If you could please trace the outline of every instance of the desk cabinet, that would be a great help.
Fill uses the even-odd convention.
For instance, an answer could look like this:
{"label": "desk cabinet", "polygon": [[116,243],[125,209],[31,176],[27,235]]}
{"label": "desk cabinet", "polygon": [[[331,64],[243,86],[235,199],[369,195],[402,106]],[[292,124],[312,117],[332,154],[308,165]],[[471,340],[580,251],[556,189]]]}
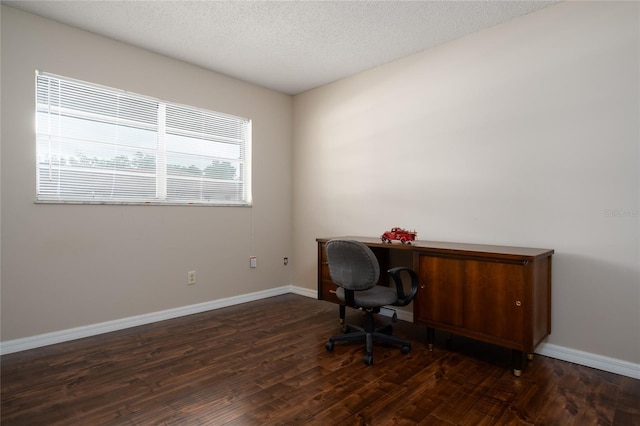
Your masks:
{"label": "desk cabinet", "polygon": [[[418,253],[416,257],[416,267],[421,285],[414,303],[414,322],[419,324],[514,349],[514,370],[518,376],[520,369],[517,364],[522,353],[533,354],[535,348],[550,332],[551,274],[551,255],[530,259],[504,259],[497,255],[476,259],[467,256],[422,254]],[[429,344],[433,344],[433,337],[429,336]]]}
{"label": "desk cabinet", "polygon": [[[364,242],[376,253],[383,271],[394,265],[389,265],[390,252],[394,250],[410,250],[413,255],[413,268],[418,274],[420,287],[414,301],[413,323],[427,325],[427,344],[433,345],[434,328],[513,349],[514,374],[520,375],[523,354],[533,354],[535,347],[551,332],[551,257],[554,250],[437,242],[417,241],[412,245],[386,244],[377,239],[360,237],[339,237]],[[318,298],[338,302],[332,292],[336,287],[331,281],[324,256],[324,243],[330,239],[318,239]]]}

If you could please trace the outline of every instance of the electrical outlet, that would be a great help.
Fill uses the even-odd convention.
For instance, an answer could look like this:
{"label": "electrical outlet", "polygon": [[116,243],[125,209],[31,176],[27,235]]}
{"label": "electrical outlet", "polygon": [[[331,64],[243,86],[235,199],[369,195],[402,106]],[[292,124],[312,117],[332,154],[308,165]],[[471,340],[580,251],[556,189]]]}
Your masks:
{"label": "electrical outlet", "polygon": [[189,271],[188,274],[188,283],[189,285],[196,284],[196,272],[194,271]]}
{"label": "electrical outlet", "polygon": [[257,266],[257,257],[255,256],[251,256],[250,259],[250,268],[256,268]]}

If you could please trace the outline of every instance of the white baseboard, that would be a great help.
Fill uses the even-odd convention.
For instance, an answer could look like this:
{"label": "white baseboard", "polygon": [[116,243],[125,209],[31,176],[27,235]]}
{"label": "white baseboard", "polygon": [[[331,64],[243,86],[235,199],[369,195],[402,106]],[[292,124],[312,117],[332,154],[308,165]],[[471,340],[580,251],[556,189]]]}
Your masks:
{"label": "white baseboard", "polygon": [[317,297],[317,290],[315,289],[310,289],[293,286],[289,286],[289,288],[290,292],[299,295],[316,299]]}
{"label": "white baseboard", "polygon": [[598,369],[605,371],[638,379],[640,379],[640,364],[630,362],[604,356],[577,350],[547,343],[543,343],[537,348],[536,353],[545,356],[581,365]]}
{"label": "white baseboard", "polygon": [[[8,341],[0,343],[0,355],[8,354],[92,336],[137,326],[235,305],[289,293],[317,299],[317,290],[288,285],[281,287],[192,305],[95,324]],[[541,355],[630,377],[640,379],[640,364],[629,362],[547,343],[542,343],[535,352]],[[411,312],[401,310],[397,310],[398,318],[402,320],[412,322],[413,316]]]}
{"label": "white baseboard", "polygon": [[[7,354],[87,337],[160,321],[203,312],[248,302],[288,293],[302,294],[307,289],[297,288],[290,285],[267,290],[181,307],[95,324],[23,338],[7,341],[0,343],[0,355]],[[315,297],[315,289],[312,296]]]}
{"label": "white baseboard", "polygon": [[[536,353],[544,356],[585,366],[598,369],[616,374],[622,375],[637,379],[640,379],[640,364],[630,362],[604,356],[547,343],[542,343],[536,348]],[[412,312],[397,310],[398,318],[405,321],[413,322],[413,316]]]}

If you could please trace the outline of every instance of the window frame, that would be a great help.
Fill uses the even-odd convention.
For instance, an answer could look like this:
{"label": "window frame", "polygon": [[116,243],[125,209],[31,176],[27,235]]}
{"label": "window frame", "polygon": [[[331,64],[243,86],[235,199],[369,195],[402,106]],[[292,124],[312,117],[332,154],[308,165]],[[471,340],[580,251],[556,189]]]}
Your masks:
{"label": "window frame", "polygon": [[[35,80],[36,174],[35,204],[157,205],[219,207],[225,206],[252,207],[252,123],[250,119],[159,99],[118,89],[36,70]],[[67,133],[63,135],[61,128],[71,129],[75,124],[63,125],[61,120],[78,121],[77,127],[82,127],[83,120],[112,130],[126,127],[155,134],[155,144],[153,148],[128,145],[119,140],[102,143],[102,145],[118,152],[119,147],[133,151],[138,147],[140,155],[150,154],[151,159],[145,158],[148,168],[139,173],[121,167],[132,167],[127,160],[126,166],[118,165],[118,157],[100,158],[101,165],[70,163],[61,154],[56,160],[52,154],[51,141],[70,150],[75,146],[81,146],[80,151],[94,156],[99,154],[99,149],[91,146],[98,144],[98,135],[93,139],[75,139]],[[41,93],[41,88],[52,83],[66,83],[75,88],[95,89],[94,95],[104,92],[105,96],[117,99],[138,100],[157,108],[155,124],[149,124],[143,121],[136,121],[136,111],[129,116],[118,109],[118,116],[94,114],[92,106],[67,109],[63,103],[62,90],[55,96],[52,91]],[[88,195],[88,186],[83,188],[82,175],[98,185],[102,179],[137,182],[113,186],[111,195],[96,196],[95,191]],[[149,192],[150,179],[155,180],[155,197],[145,196],[145,181]],[[50,186],[58,185],[57,189],[48,189],[41,181],[47,173],[51,176],[48,181]],[[166,109],[172,110],[172,128],[167,125]],[[58,118],[56,135],[52,130],[51,117]],[[174,137],[173,150],[167,147],[167,136]],[[188,127],[180,128],[182,122],[187,126],[200,125],[199,132]],[[168,156],[184,164],[169,164]],[[188,161],[195,161],[200,167],[195,164],[188,166]],[[96,102],[109,102],[95,97]],[[60,190],[61,183],[70,185]],[[191,195],[199,192],[199,198]]]}

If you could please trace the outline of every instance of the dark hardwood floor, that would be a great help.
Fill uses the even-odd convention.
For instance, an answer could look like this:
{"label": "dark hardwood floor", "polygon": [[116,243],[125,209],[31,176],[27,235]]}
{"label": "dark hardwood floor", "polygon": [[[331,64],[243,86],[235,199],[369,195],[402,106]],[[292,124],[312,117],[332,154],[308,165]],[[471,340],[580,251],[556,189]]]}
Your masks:
{"label": "dark hardwood floor", "polygon": [[[341,332],[336,305],[291,294],[9,355],[1,357],[1,425],[269,425],[273,424],[364,425],[404,424],[409,425],[640,425],[640,381],[537,355],[519,378],[512,375],[509,350],[455,337],[447,349],[446,336],[438,334],[434,352],[427,351],[425,329],[402,321],[394,324],[394,334],[412,338],[413,350],[405,356],[396,348],[375,346],[373,367],[362,363],[362,344],[337,344],[333,352],[326,352],[324,345],[329,335]],[[360,312],[349,311],[347,317],[351,323],[361,320]]]}

